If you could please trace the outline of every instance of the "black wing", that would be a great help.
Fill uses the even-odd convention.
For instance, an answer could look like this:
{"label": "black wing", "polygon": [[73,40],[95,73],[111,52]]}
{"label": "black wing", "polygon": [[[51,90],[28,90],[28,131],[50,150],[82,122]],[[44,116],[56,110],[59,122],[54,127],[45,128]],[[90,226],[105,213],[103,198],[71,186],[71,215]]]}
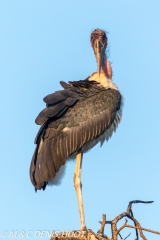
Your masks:
{"label": "black wing", "polygon": [[37,145],[32,160],[30,170],[30,177],[32,182],[36,189],[46,188],[45,187],[50,178],[54,178],[56,174],[69,156],[81,149],[85,143],[90,141],[96,138],[109,128],[114,120],[116,113],[120,108],[121,102],[121,95],[116,89],[106,89],[99,86],[97,82],[84,80],[83,81],[73,82],[69,84],[62,82],[61,85],[66,89],[51,94],[44,98],[47,105],[45,109],[40,113],[36,119],[36,124],[43,124],[38,133],[36,139],[36,143]]}

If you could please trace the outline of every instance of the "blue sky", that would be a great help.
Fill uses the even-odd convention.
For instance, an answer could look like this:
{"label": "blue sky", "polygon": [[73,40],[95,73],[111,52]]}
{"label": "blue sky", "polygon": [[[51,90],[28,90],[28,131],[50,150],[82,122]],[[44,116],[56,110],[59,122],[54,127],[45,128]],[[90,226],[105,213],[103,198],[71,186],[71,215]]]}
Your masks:
{"label": "blue sky", "polygon": [[[151,205],[133,205],[133,211],[143,227],[160,231],[160,154],[159,139],[160,129],[159,125],[160,119],[160,84],[159,80],[160,34],[159,24],[160,20],[160,0],[133,0],[128,1],[90,0],[86,1],[66,0],[37,0],[33,1],[29,0],[0,0],[0,70],[1,134],[0,143],[1,147],[0,156],[1,179],[0,186],[0,239],[5,229],[9,234],[11,230],[20,232],[52,230],[61,231],[79,229],[79,216],[76,196],[73,184],[74,162],[67,165],[67,171],[60,187],[48,187],[45,192],[41,191],[35,192],[29,178],[29,167],[34,148],[34,139],[39,127],[34,122],[37,115],[45,105],[42,99],[48,94],[60,89],[59,80],[69,81],[84,79],[96,70],[96,63],[89,39],[91,31],[97,28],[105,29],[108,33],[108,39],[109,43],[108,52],[109,59],[112,63],[113,73],[113,80],[118,86],[124,97],[123,119],[116,132],[109,141],[100,148],[99,145],[84,155],[82,175],[83,193],[85,211],[87,227],[97,231],[99,227],[99,222],[103,213],[107,213],[107,219],[111,220],[126,209],[128,202],[135,199],[156,201]],[[123,238],[132,232],[131,239],[135,237],[132,230],[127,229],[122,234]],[[148,233],[146,237],[153,240],[159,239],[159,236]],[[109,226],[105,232],[110,235]],[[8,235],[2,239],[10,239]],[[23,239],[28,239],[26,235]]]}

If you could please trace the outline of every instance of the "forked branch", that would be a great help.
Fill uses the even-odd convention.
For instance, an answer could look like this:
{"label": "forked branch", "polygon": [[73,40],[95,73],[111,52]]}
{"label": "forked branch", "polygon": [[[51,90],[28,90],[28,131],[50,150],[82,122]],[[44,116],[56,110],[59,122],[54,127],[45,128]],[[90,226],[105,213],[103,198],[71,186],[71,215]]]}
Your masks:
{"label": "forked branch", "polygon": [[[115,218],[111,221],[106,221],[104,225],[104,220],[106,219],[106,215],[103,214],[103,221],[100,221],[101,225],[101,227],[99,231],[97,232],[101,234],[101,236],[104,236],[104,228],[105,224],[109,224],[111,225],[112,237],[107,239],[116,240],[118,239],[118,234],[121,238],[121,239],[125,239],[129,237],[131,235],[129,234],[126,238],[122,238],[122,237],[120,233],[124,228],[134,228],[136,232],[136,240],[139,240],[139,235],[143,240],[147,240],[148,239],[144,236],[143,231],[152,232],[150,233],[159,234],[160,236],[160,232],[148,229],[141,227],[140,223],[137,220],[134,216],[133,213],[132,209],[132,205],[135,204],[139,203],[148,204],[153,203],[153,201],[149,201],[133,200],[135,201],[130,201],[127,208],[126,212],[124,212],[120,214]],[[128,220],[126,219],[125,218],[125,222],[118,230],[117,228],[117,224],[124,216],[134,222],[134,226],[130,225],[127,224]]]}
{"label": "forked branch", "polygon": [[[102,221],[100,221],[101,226],[99,231],[98,232],[98,233],[93,232],[90,228],[85,231],[79,231],[65,232],[59,233],[57,236],[57,233],[53,234],[51,240],[102,240],[118,240],[118,236],[119,236],[121,240],[128,240],[131,234],[130,232],[126,237],[122,237],[122,235],[121,231],[125,228],[135,229],[136,236],[136,240],[137,240],[141,239],[139,237],[144,240],[147,240],[143,232],[144,231],[160,235],[160,232],[144,228],[140,225],[139,221],[135,218],[133,213],[132,206],[134,204],[140,203],[147,204],[153,203],[153,201],[144,201],[136,200],[134,201],[130,201],[125,212],[122,213],[115,217],[112,221],[108,221],[105,214],[103,214],[102,219]],[[104,234],[104,229],[106,224],[109,224],[111,227],[111,231],[112,235],[113,236],[109,237]],[[122,218],[126,218],[124,223],[121,227],[117,228],[117,224]],[[133,226],[128,224],[128,219],[129,219],[134,223]]]}

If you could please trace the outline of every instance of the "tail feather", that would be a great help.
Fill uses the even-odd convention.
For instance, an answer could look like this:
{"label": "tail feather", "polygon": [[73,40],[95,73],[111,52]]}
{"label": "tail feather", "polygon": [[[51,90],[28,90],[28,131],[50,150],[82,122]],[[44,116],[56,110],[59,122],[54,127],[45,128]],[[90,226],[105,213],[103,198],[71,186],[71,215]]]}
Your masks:
{"label": "tail feather", "polygon": [[[55,136],[55,129],[51,129],[47,138],[43,139],[42,140],[42,136],[41,139],[37,144],[34,154],[32,158],[30,169],[30,178],[32,183],[35,187],[36,189],[40,189],[45,187],[46,183],[51,179],[55,177],[57,172],[60,170],[61,166],[65,164],[67,157],[68,157],[66,151],[68,144],[66,136],[63,136],[63,132],[60,136]],[[69,151],[68,154],[70,153]]]}
{"label": "tail feather", "polygon": [[40,179],[42,182],[41,184],[45,182],[48,182],[48,178],[50,177],[50,174],[48,170],[48,159],[47,155],[48,151],[46,144],[46,140],[42,145],[40,150],[37,156],[37,161],[36,166],[37,164],[36,168],[37,172],[36,171],[38,178],[40,173]]}
{"label": "tail feather", "polygon": [[34,178],[35,168],[36,160],[38,149],[38,145],[37,145],[34,152],[31,162],[30,167],[30,179],[33,185],[35,186],[36,185],[35,176]]}

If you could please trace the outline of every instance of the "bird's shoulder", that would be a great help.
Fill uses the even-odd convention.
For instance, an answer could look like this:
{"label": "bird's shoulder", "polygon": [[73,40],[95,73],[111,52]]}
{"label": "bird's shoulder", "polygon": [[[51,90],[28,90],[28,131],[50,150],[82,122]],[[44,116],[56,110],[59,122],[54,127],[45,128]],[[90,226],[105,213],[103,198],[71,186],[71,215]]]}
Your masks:
{"label": "bird's shoulder", "polygon": [[59,82],[64,89],[65,90],[60,90],[48,95],[43,99],[46,104],[46,108],[45,108],[40,112],[35,121],[38,125],[42,125],[36,137],[35,142],[37,142],[38,138],[42,134],[43,130],[49,127],[54,128],[58,130],[62,129],[66,127],[77,126],[81,122],[85,122],[89,117],[93,118],[92,117],[100,113],[106,109],[112,108],[114,112],[119,108],[121,100],[121,96],[118,90],[109,88],[107,89],[101,86],[98,82],[94,81],[90,81],[86,80],[73,81],[68,83],[64,82]]}
{"label": "bird's shoulder", "polygon": [[68,83],[62,81],[60,82],[61,86],[65,89],[54,92],[50,94],[43,98],[43,100],[46,104],[46,108],[43,109],[39,114],[35,120],[36,124],[41,125],[45,123],[49,118],[56,118],[62,116],[70,107],[74,106],[77,101],[81,101],[92,96],[97,94],[98,93],[103,90],[103,91],[106,89],[101,86],[99,86],[99,83],[95,81],[81,80],[77,81],[71,81]]}

